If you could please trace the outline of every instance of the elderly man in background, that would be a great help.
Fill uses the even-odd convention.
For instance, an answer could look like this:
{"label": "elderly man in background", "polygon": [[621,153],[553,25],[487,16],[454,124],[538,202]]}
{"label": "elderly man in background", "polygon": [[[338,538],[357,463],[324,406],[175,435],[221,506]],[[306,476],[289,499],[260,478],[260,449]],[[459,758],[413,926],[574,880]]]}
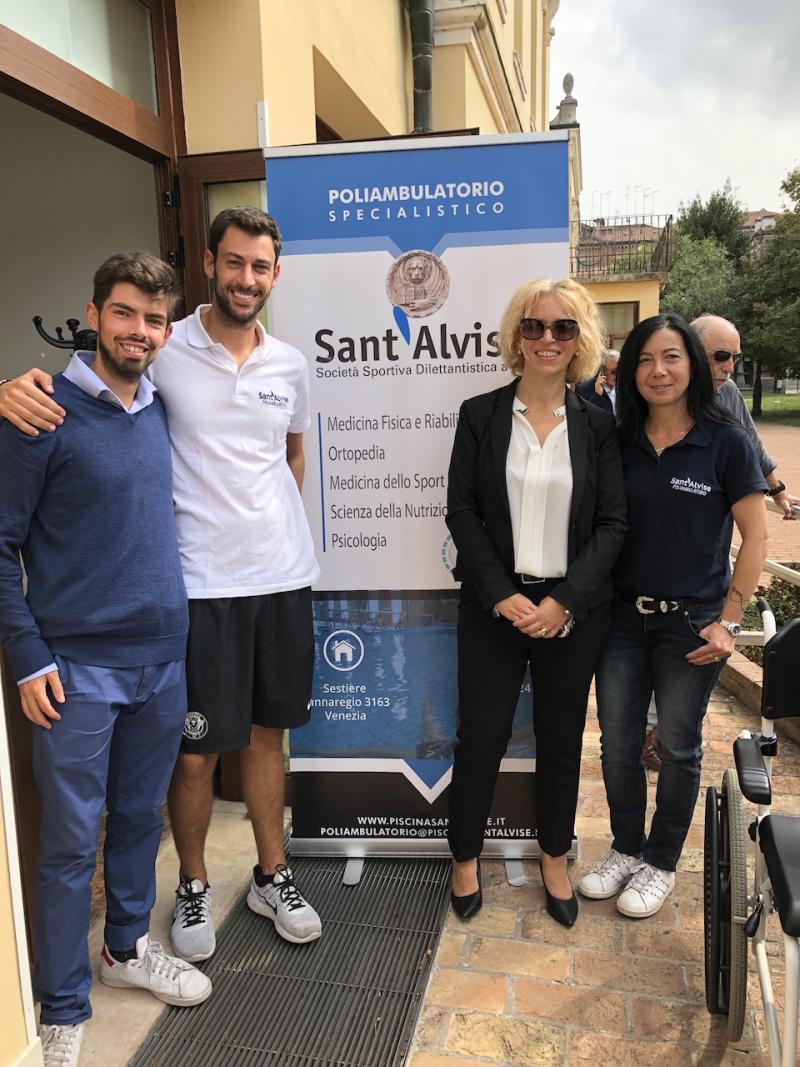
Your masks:
{"label": "elderly man in background", "polygon": [[617,367],[620,357],[619,352],[612,349],[604,351],[600,369],[595,377],[577,385],[575,391],[579,396],[612,414],[616,415],[616,381]]}
{"label": "elderly man in background", "polygon": [[778,476],[776,463],[766,452],[738,387],[733,379],[735,365],[742,355],[740,336],[735,326],[728,320],[717,315],[705,314],[694,320],[691,324],[699,336],[710,362],[712,377],[719,401],[742,425],[749,436],[768,486],[768,494],[784,512],[784,519],[793,519],[792,506],[800,504],[800,499],[789,494],[785,485]]}

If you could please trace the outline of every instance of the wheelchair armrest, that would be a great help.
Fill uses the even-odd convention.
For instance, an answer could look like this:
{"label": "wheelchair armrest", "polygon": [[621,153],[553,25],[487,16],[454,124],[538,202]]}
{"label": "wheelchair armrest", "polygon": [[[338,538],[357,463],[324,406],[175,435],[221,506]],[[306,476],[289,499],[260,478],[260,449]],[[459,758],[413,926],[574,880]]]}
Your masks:
{"label": "wheelchair armrest", "polygon": [[750,802],[761,805],[769,805],[771,801],[771,785],[759,744],[758,740],[754,738],[738,738],[734,743],[734,754],[739,784],[743,795]]}

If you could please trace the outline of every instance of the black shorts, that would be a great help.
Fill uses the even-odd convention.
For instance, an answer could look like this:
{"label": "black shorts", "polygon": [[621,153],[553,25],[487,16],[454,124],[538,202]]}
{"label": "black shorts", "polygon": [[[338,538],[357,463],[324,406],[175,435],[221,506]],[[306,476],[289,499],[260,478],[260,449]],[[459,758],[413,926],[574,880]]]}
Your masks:
{"label": "black shorts", "polygon": [[309,587],[269,595],[213,599],[193,599],[189,601],[190,622],[187,655],[188,710],[180,751],[201,754],[244,748],[250,744],[251,724],[274,728],[293,728],[308,722],[314,655],[311,591]]}

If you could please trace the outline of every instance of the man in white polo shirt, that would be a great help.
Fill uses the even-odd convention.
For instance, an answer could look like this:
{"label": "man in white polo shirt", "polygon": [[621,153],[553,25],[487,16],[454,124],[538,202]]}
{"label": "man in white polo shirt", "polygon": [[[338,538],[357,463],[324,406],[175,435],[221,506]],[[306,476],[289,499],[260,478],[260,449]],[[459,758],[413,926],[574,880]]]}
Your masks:
{"label": "man in white polo shirt", "polygon": [[[307,362],[298,350],[269,336],[256,318],[278,279],[281,238],[275,220],[260,210],[241,206],[220,212],[211,225],[203,269],[213,284],[213,301],[178,323],[151,376],[167,411],[173,455],[175,509],[181,558],[191,611],[187,664],[188,708],[182,747],[169,792],[170,820],[181,867],[171,939],[176,954],[193,963],[210,957],[215,947],[204,847],[212,809],[212,780],[219,752],[240,749],[243,790],[258,852],[247,900],[249,908],[271,919],[281,937],[300,944],[316,939],[321,932],[320,918],[295,885],[284,854],[283,815],[284,782],[283,731],[308,721],[314,651],[310,588],[320,574],[300,493],[304,470],[302,435],[310,424]],[[28,432],[57,425],[66,413],[48,398],[49,376],[35,370],[0,390],[0,413]]]}
{"label": "man in white polo shirt", "polygon": [[165,365],[152,376],[167,409],[173,452],[175,506],[184,576],[190,599],[190,633],[187,658],[188,712],[183,743],[169,793],[170,816],[181,867],[172,940],[175,951],[189,961],[207,959],[215,948],[203,846],[211,814],[213,773],[219,752],[239,748],[244,796],[253,827],[259,858],[251,882],[247,905],[274,922],[279,933],[290,941],[307,942],[320,936],[320,919],[295,886],[284,855],[283,806],[284,782],[283,731],[308,721],[314,650],[310,586],[320,574],[300,493],[304,471],[303,434],[310,424],[307,363],[298,350],[268,335],[257,318],[279,276],[280,233],[273,219],[259,210],[242,207],[225,210],[212,221],[203,269],[213,284],[213,301],[175,325]]}

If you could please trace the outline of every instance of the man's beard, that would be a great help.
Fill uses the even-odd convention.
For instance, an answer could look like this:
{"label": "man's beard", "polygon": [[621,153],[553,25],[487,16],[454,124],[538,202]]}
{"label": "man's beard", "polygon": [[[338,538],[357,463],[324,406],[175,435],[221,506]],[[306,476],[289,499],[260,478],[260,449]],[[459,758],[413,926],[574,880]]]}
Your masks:
{"label": "man's beard", "polygon": [[[100,359],[107,372],[122,380],[133,382],[138,381],[155,357],[155,351],[151,345],[141,358],[141,362],[137,365],[127,360],[120,359],[106,346],[98,334],[97,343],[97,351]],[[133,340],[122,338],[118,340]]]}
{"label": "man's beard", "polygon": [[246,313],[238,312],[232,307],[220,285],[215,275],[214,280],[214,304],[220,314],[232,324],[241,327],[247,327],[253,324],[268,300],[269,292],[264,295],[262,300],[257,303],[252,312]]}

